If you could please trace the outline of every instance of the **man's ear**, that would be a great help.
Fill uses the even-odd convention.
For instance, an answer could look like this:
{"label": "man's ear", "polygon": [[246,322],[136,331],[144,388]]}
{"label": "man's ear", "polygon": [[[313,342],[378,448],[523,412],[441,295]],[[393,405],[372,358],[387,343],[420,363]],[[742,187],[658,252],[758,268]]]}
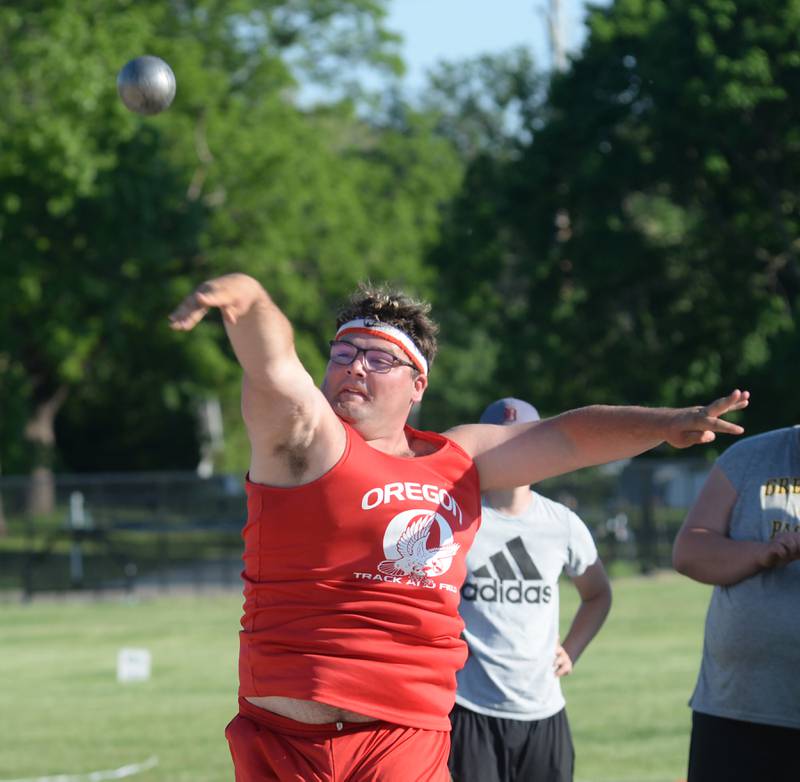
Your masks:
{"label": "man's ear", "polygon": [[413,389],[411,401],[415,403],[420,402],[428,385],[428,379],[426,375],[418,374],[413,382]]}

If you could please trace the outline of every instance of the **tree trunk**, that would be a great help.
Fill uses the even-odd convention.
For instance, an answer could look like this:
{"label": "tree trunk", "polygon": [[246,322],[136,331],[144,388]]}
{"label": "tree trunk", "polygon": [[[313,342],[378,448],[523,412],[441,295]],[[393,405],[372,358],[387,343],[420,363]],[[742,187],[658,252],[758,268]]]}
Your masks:
{"label": "tree trunk", "polygon": [[657,534],[655,518],[655,505],[654,466],[650,463],[644,462],[641,477],[642,490],[641,505],[641,522],[639,536],[638,556],[640,572],[645,575],[651,574],[655,569],[658,563],[657,542]]}
{"label": "tree trunk", "polygon": [[29,444],[33,454],[33,468],[31,473],[27,499],[27,513],[31,516],[47,515],[55,510],[55,482],[52,468],[55,452],[55,438],[54,425],[55,419],[68,394],[67,387],[61,386],[50,398],[39,404],[25,428],[25,438]]}

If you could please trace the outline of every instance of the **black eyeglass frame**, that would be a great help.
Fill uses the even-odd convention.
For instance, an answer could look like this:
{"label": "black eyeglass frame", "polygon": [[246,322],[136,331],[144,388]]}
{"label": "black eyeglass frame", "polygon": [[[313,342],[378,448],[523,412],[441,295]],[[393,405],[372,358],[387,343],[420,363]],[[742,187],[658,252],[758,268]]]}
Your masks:
{"label": "black eyeglass frame", "polygon": [[[407,366],[419,373],[418,367],[415,364],[401,360],[393,354],[388,351],[378,348],[360,348],[346,340],[330,340],[329,345],[332,350],[335,345],[343,344],[347,345],[356,350],[349,362],[336,361],[331,354],[328,359],[339,366],[349,366],[358,358],[359,354],[363,354],[363,365],[367,371],[374,372],[380,374],[386,374],[398,366]],[[374,369],[366,354],[370,352],[379,353],[388,357],[391,359],[391,365],[384,369]]]}

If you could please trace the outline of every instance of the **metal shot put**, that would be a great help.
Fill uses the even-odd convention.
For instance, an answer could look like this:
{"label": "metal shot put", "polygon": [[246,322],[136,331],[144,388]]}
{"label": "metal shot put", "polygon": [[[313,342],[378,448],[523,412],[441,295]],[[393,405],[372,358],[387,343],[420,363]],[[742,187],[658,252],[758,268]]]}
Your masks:
{"label": "metal shot put", "polygon": [[133,112],[144,115],[155,115],[167,109],[173,101],[176,91],[176,81],[173,71],[165,61],[158,57],[146,54],[129,61],[120,71],[117,77],[117,87],[119,96],[126,107]]}

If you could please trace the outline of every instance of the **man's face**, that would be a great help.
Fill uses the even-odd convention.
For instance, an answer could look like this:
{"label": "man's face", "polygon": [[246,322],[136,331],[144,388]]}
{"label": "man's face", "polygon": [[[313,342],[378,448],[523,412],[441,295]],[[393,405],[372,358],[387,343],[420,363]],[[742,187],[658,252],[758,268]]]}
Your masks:
{"label": "man's face", "polygon": [[374,336],[351,334],[341,339],[361,349],[379,349],[404,362],[385,373],[370,371],[366,368],[363,353],[359,353],[350,365],[342,365],[329,361],[322,387],[322,391],[337,414],[352,425],[364,436],[373,436],[378,432],[404,425],[413,403],[420,401],[427,385],[427,378],[406,365],[409,360],[405,353],[391,342]]}

